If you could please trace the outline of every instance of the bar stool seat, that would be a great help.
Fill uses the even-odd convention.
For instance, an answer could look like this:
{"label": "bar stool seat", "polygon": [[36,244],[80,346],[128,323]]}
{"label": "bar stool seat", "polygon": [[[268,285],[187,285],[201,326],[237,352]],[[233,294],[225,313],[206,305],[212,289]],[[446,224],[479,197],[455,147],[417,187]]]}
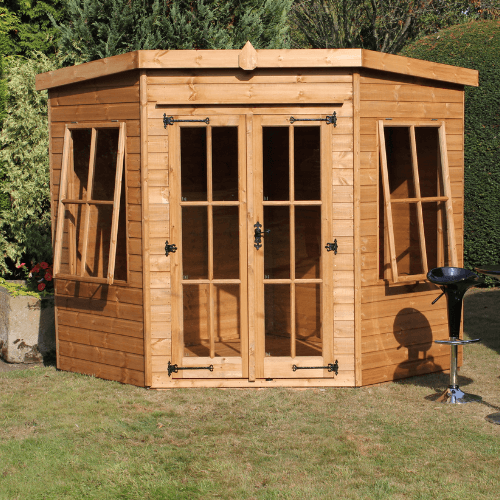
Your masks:
{"label": "bar stool seat", "polygon": [[458,384],[457,365],[458,345],[466,345],[479,342],[480,339],[463,340],[459,338],[460,332],[463,297],[468,289],[484,282],[485,281],[472,271],[461,268],[451,267],[441,267],[430,270],[427,275],[427,279],[431,282],[441,287],[443,293],[431,304],[435,303],[445,294],[447,301],[449,335],[449,340],[435,340],[434,343],[446,344],[450,345],[450,384],[443,394],[437,398],[438,402],[453,404],[461,404],[481,401],[481,397],[471,394],[467,394],[460,390]]}

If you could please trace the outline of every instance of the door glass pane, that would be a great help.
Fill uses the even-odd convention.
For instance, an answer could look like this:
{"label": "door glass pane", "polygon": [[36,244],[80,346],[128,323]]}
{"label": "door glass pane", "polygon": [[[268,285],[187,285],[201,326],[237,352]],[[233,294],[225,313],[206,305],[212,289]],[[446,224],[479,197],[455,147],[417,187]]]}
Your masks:
{"label": "door glass pane", "polygon": [[209,320],[209,284],[189,285],[183,284],[183,320],[184,342],[184,356],[210,356]]}
{"label": "door glass pane", "polygon": [[238,200],[238,127],[212,127],[212,171],[213,201],[234,201]]}
{"label": "door glass pane", "polygon": [[438,168],[440,157],[438,129],[433,127],[415,127],[415,133],[420,189],[421,197],[433,197],[438,196],[438,177],[439,173]]}
{"label": "door glass pane", "polygon": [[221,207],[213,206],[213,275],[214,279],[239,279],[239,207],[235,206],[227,207]]}
{"label": "door glass pane", "polygon": [[399,275],[411,275],[423,273],[421,261],[421,254],[416,203],[393,203],[392,208],[394,231],[396,257]]}
{"label": "door glass pane", "polygon": [[232,285],[213,285],[214,297],[213,301],[214,305],[215,356],[241,356],[241,350],[240,308],[240,285],[236,284]]}
{"label": "door glass pane", "polygon": [[320,305],[320,291],[321,287],[318,282],[313,284],[295,284],[295,311],[296,333],[296,356],[322,356],[321,322]]}
{"label": "door glass pane", "polygon": [[264,200],[276,201],[289,200],[289,127],[264,127],[262,132],[263,136],[263,190]]}
{"label": "door glass pane", "polygon": [[207,206],[195,207],[188,207],[184,206],[182,209],[182,249],[183,279],[208,279],[208,229]]}
{"label": "door glass pane", "polygon": [[415,198],[415,194],[413,176],[409,127],[385,127],[384,131],[386,148],[389,185],[391,195],[391,199]]}
{"label": "door glass pane", "polygon": [[181,140],[181,195],[183,201],[207,201],[207,151],[206,128],[198,127],[180,127]]}
{"label": "door glass pane", "polygon": [[270,230],[270,233],[264,235],[264,273],[266,279],[277,279],[290,278],[290,229],[289,206],[264,206],[264,217],[263,230]]}
{"label": "door glass pane", "polygon": [[295,249],[296,279],[314,278],[312,279],[320,278],[321,232],[321,206],[295,206]]}
{"label": "door glass pane", "polygon": [[320,174],[320,127],[294,127],[294,196],[295,200],[320,200],[321,196],[320,185],[321,187]]}
{"label": "door glass pane", "polygon": [[103,200],[112,201],[114,198],[114,193],[118,144],[119,129],[111,128],[97,129],[97,138],[93,188],[92,193],[92,199],[97,200]]}
{"label": "door glass pane", "polygon": [[290,285],[286,284],[281,285],[267,284],[264,287],[265,315],[265,350],[266,356],[291,356],[291,328],[290,289]]}

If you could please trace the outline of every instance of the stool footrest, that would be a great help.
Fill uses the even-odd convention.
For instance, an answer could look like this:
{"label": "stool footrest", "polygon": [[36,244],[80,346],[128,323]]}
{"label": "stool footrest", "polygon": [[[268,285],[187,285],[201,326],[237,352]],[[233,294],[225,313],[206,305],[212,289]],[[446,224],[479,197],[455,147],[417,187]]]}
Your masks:
{"label": "stool footrest", "polygon": [[463,340],[459,339],[457,340],[453,340],[449,339],[451,340],[435,340],[434,342],[436,343],[454,345],[464,345],[479,342],[482,340],[480,339]]}

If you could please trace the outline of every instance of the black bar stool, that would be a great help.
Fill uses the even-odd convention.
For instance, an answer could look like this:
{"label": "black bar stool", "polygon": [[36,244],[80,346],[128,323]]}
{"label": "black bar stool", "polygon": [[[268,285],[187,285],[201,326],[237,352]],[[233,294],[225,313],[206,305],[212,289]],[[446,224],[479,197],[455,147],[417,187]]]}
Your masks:
{"label": "black bar stool", "polygon": [[463,298],[467,290],[484,282],[478,275],[471,271],[465,269],[453,267],[441,267],[430,270],[427,275],[427,279],[431,282],[440,286],[443,292],[432,304],[436,303],[445,294],[447,301],[449,336],[449,340],[436,340],[435,343],[450,344],[450,384],[446,391],[436,400],[443,403],[458,404],[481,401],[481,396],[463,393],[458,386],[457,363],[458,346],[479,342],[481,339],[465,340],[459,338],[460,333],[462,306]]}
{"label": "black bar stool", "polygon": [[[484,266],[476,267],[475,270],[478,273],[486,275],[494,278],[500,281],[500,265],[488,265]],[[500,412],[498,413],[493,413],[484,417],[488,421],[500,425]]]}

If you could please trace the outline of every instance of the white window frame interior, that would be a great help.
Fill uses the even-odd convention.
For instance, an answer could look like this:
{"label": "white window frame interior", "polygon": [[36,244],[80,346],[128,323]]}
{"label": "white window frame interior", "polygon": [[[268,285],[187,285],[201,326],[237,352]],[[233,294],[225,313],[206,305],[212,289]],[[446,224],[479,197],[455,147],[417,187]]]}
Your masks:
{"label": "white window frame interior", "polygon": [[[54,247],[54,277],[82,281],[113,284],[116,253],[119,214],[125,156],[126,136],[126,123],[107,123],[67,124],[65,128],[58,204],[56,233]],[[109,252],[107,277],[99,277],[84,276],[87,252],[90,212],[90,205],[104,205],[113,203],[110,245]],[[98,130],[105,128],[119,128],[118,146],[115,173],[115,181],[113,201],[92,200],[92,190],[96,153],[96,146]],[[82,263],[80,274],[76,274],[76,266],[70,261],[70,274],[60,274],[65,213],[66,206],[71,204],[82,204],[86,206],[84,222],[84,233],[82,249]],[[69,169],[72,162],[71,156],[73,149],[72,129],[91,129],[91,140],[87,189],[84,199],[67,199]]]}
{"label": "white window frame interior", "polygon": [[[380,156],[385,215],[385,233],[384,237],[389,247],[389,257],[391,266],[392,278],[393,283],[412,281],[425,280],[428,271],[427,254],[425,239],[422,206],[422,202],[444,202],[448,238],[449,258],[453,267],[458,267],[458,263],[451,191],[446,140],[445,122],[396,122],[379,120],[378,124]],[[421,258],[422,274],[400,276],[398,272],[397,259],[395,245],[394,227],[392,215],[392,206],[396,203],[414,203],[417,207],[417,212]],[[386,127],[401,127],[408,128],[410,133],[411,159],[415,196],[414,198],[400,199],[391,200],[384,128]],[[415,127],[432,127],[438,129],[438,133],[440,160],[438,167],[438,177],[442,182],[443,195],[434,197],[421,197],[418,167],[418,163],[415,134]],[[383,255],[385,265],[386,259]]]}

